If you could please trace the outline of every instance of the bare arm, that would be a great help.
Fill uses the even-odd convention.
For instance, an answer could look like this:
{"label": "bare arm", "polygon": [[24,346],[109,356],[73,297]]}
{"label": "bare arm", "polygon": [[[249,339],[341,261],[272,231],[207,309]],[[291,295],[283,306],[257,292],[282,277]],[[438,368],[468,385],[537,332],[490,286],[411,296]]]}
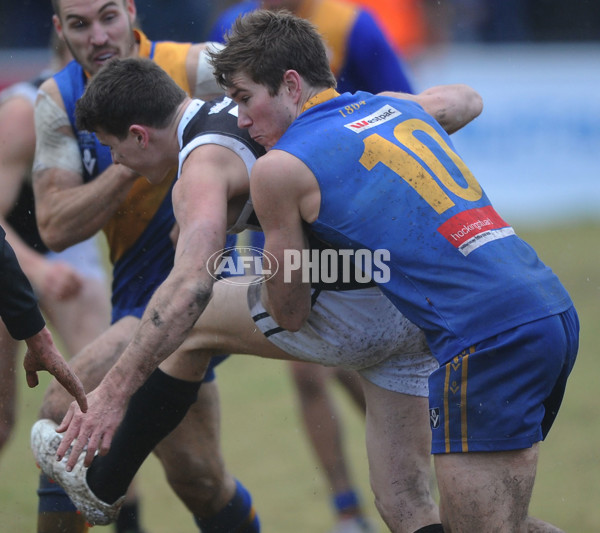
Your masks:
{"label": "bare arm", "polygon": [[286,253],[302,254],[302,250],[309,250],[303,227],[303,220],[310,222],[316,218],[313,207],[319,203],[319,191],[316,181],[308,169],[299,160],[284,152],[273,150],[258,160],[253,169],[250,182],[253,204],[265,236],[265,250],[273,254],[279,263],[279,269],[277,274],[268,279],[264,286],[262,296],[265,307],[280,326],[291,331],[297,331],[306,320],[310,311],[310,282],[303,280],[302,269],[290,270],[286,268]]}
{"label": "bare arm", "polygon": [[35,148],[35,135],[32,103],[27,98],[15,97],[9,99],[0,106],[0,222],[25,274],[28,278],[39,296],[63,299],[73,296],[81,289],[82,279],[74,269],[66,264],[58,262],[54,263],[49,261],[40,253],[27,244],[11,226],[5,218],[10,212],[18,199],[21,189],[31,170]]}
{"label": "bare arm", "polygon": [[182,174],[173,189],[173,205],[179,231],[176,247],[174,266],[168,276],[153,295],[142,317],[134,339],[106,378],[107,385],[114,379],[115,393],[132,395],[158,365],[180,346],[210,300],[214,280],[208,272],[206,266],[208,258],[215,252],[223,248],[225,243],[227,222],[227,207],[229,192],[228,181],[224,176],[225,168],[230,168],[231,151],[208,144],[193,151],[184,165]]}
{"label": "bare arm", "polygon": [[[57,430],[66,432],[63,442],[58,450],[58,457],[65,453],[73,439],[80,435],[91,435],[86,454],[86,465],[90,464],[97,449],[102,453],[108,452],[113,435],[121,420],[130,397],[146,380],[153,370],[181,345],[210,300],[214,280],[207,271],[206,264],[211,255],[225,246],[228,200],[243,193],[248,194],[248,176],[243,162],[228,149],[212,145],[206,145],[194,150],[184,164],[181,175],[173,190],[173,203],[179,229],[174,266],[169,275],[153,295],[141,319],[134,338],[98,387],[88,396],[89,406],[88,414],[82,415],[73,404]],[[67,465],[73,466],[82,450],[78,440],[74,445]]]}
{"label": "bare arm", "polygon": [[14,96],[0,106],[0,223],[5,230],[9,241],[19,260],[21,267],[29,279],[31,275],[43,259],[41,255],[27,246],[8,223],[5,218],[10,212],[18,199],[21,188],[31,169],[35,147],[35,134],[33,120],[33,108],[30,102],[24,98]]}
{"label": "bare arm", "polygon": [[411,100],[420,104],[426,112],[433,116],[442,127],[450,134],[460,129],[479,116],[483,108],[483,102],[481,96],[472,88],[463,84],[456,84],[452,85],[442,85],[432,87],[416,95],[388,91],[380,93],[382,95]]}
{"label": "bare arm", "polygon": [[103,227],[126,197],[138,174],[120,165],[112,165],[90,182],[84,184],[81,172],[81,158],[75,137],[66,114],[55,80],[51,79],[43,84],[36,104],[35,117],[37,142],[33,181],[36,204],[36,214],[41,236],[48,247],[56,251],[60,251],[95,234]]}

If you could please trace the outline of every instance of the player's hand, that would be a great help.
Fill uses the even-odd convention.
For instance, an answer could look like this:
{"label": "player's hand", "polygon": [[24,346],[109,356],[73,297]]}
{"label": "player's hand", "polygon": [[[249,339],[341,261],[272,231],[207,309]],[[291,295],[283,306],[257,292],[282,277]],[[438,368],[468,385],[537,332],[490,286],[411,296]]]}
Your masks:
{"label": "player's hand", "polygon": [[55,430],[60,433],[64,433],[63,439],[57,451],[57,460],[62,460],[71,445],[73,446],[66,464],[67,471],[71,471],[75,465],[81,453],[85,452],[84,466],[89,467],[97,451],[102,455],[108,453],[116,430],[123,418],[127,403],[116,393],[102,383],[88,395],[88,407],[87,412],[83,413],[78,404],[73,402],[70,406],[60,425]]}
{"label": "player's hand", "polygon": [[82,411],[87,410],[87,400],[82,383],[69,366],[54,344],[50,331],[45,326],[39,333],[25,340],[27,346],[27,350],[24,359],[23,365],[26,372],[26,378],[28,386],[32,388],[39,384],[37,371],[47,371],[54,376],[57,380],[76,400]]}

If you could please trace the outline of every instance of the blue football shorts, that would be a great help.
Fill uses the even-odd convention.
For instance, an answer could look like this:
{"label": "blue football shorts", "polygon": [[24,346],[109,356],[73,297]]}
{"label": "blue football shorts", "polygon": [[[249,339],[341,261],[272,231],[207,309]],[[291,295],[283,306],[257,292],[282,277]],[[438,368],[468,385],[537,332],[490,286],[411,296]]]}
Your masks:
{"label": "blue football shorts", "polygon": [[432,433],[432,453],[503,451],[528,448],[546,437],[556,417],[562,401],[567,380],[575,361],[578,347],[579,323],[576,310],[572,307],[563,313],[528,323],[485,340],[458,355],[432,373],[429,379],[429,402]]}

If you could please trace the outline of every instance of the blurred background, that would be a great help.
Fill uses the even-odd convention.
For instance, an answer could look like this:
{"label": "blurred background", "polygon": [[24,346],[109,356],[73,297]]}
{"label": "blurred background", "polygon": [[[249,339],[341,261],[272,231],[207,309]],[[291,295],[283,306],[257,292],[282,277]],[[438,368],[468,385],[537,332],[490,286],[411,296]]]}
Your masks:
{"label": "blurred background", "polygon": [[[357,2],[372,9],[390,40],[408,64],[414,88],[418,91],[435,84],[461,82],[470,84],[482,94],[485,106],[484,114],[468,128],[454,136],[457,147],[501,212],[513,221],[535,222],[581,215],[596,215],[600,199],[599,160],[596,149],[600,144],[600,96],[600,2],[589,0],[399,0],[395,2]],[[0,87],[35,76],[48,63],[52,8],[49,0],[3,0],[0,4]],[[235,1],[137,0],[139,23],[151,39],[205,41],[215,19]]]}
{"label": "blurred background", "polygon": [[[407,0],[387,1],[358,2],[370,6],[400,55],[407,62],[416,92],[442,83],[467,83],[483,96],[484,111],[478,119],[452,137],[458,150],[498,210],[556,271],[574,298],[582,323],[581,350],[558,421],[543,447],[531,512],[573,533],[600,532],[600,481],[600,416],[598,407],[600,286],[600,3],[596,0]],[[281,363],[240,357],[218,370],[223,399],[223,442],[229,465],[252,491],[267,533],[315,533],[327,531],[332,525],[328,490],[301,428],[287,370]],[[25,390],[23,375],[17,432],[0,457],[0,531],[15,533],[34,531],[36,475],[27,440],[47,380],[35,391]],[[52,12],[50,0],[1,0],[0,5],[0,88],[35,76],[48,62]],[[139,24],[152,40],[204,41],[215,20],[233,1],[169,0],[137,0]],[[149,533],[190,533],[197,530],[164,482],[160,468],[152,457],[142,471],[144,522]],[[371,516],[377,517],[370,500],[364,444],[364,421],[337,388],[348,452]],[[384,11],[387,5],[406,16],[401,20]]]}

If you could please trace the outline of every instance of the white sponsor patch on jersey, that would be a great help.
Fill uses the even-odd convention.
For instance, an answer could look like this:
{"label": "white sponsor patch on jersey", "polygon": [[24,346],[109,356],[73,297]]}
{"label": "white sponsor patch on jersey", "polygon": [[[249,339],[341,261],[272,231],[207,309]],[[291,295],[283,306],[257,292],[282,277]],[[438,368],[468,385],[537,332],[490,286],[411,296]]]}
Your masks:
{"label": "white sponsor patch on jersey", "polygon": [[231,104],[232,100],[228,97],[224,97],[221,101],[214,104],[209,111],[209,115],[218,113],[224,109]]}
{"label": "white sponsor patch on jersey", "polygon": [[359,133],[382,124],[397,117],[403,113],[389,105],[386,105],[368,116],[345,125],[344,126],[350,130]]}

